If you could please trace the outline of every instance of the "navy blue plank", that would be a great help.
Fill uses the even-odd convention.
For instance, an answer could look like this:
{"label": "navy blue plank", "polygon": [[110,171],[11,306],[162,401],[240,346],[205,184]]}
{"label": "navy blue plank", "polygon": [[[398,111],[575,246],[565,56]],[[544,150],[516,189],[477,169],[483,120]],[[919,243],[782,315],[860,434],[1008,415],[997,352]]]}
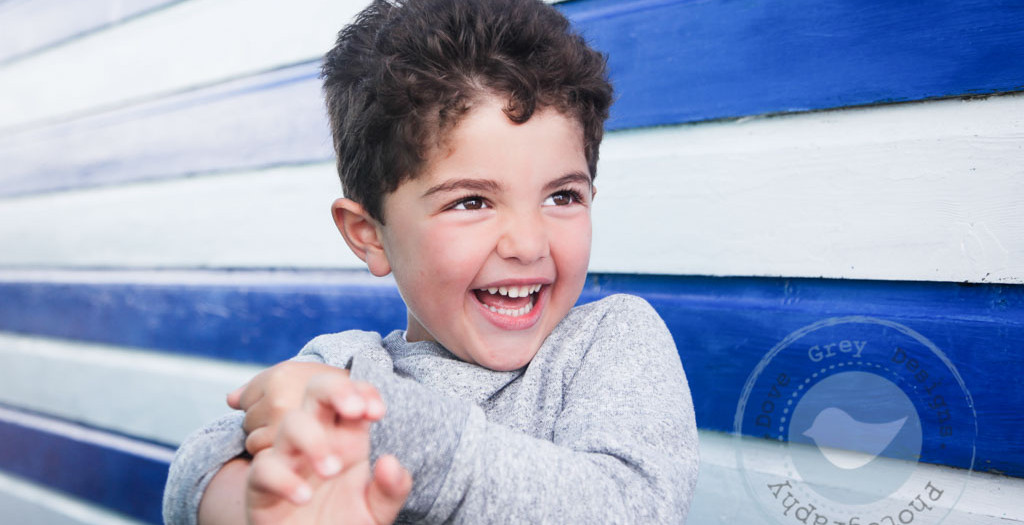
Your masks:
{"label": "navy blue plank", "polygon": [[86,500],[114,511],[150,523],[162,523],[161,500],[173,448],[87,427],[70,422],[0,406],[0,470]]}
{"label": "navy blue plank", "polygon": [[0,282],[0,330],[43,334],[61,337],[217,357],[252,363],[272,363],[291,357],[308,340],[319,334],[359,328],[386,332],[405,326],[405,306],[391,281],[372,279],[361,273],[334,275],[328,284],[310,280],[280,284],[272,280],[230,286],[175,284],[132,284],[28,283]]}
{"label": "navy blue plank", "polygon": [[933,2],[893,2],[885,0],[792,0],[783,2],[766,0],[596,0],[565,3],[559,6],[595,47],[607,53],[617,96],[608,128],[618,129],[744,116],[1024,90],[1024,10],[1019,2],[1000,0],[953,0]]}
{"label": "navy blue plank", "polygon": [[0,4],[0,27],[5,28],[0,34],[0,66],[69,43],[86,36],[132,20],[184,0],[79,0],[72,2],[57,0],[35,0],[30,1],[14,1]]}
{"label": "navy blue plank", "polygon": [[[693,390],[698,423],[703,428],[730,432],[737,429],[735,418],[748,381],[771,351],[796,332],[829,319],[856,316],[878,320],[824,328],[795,343],[805,345],[802,351],[783,355],[774,364],[793,378],[809,377],[823,364],[806,359],[810,341],[868,341],[873,349],[884,345],[890,353],[881,357],[889,381],[909,390],[920,413],[926,448],[920,452],[926,461],[1024,477],[1024,451],[1018,444],[1022,421],[1017,407],[1024,405],[1024,392],[1016,378],[1024,376],[1024,286],[794,279],[723,278],[596,275],[589,278],[581,302],[623,291],[644,297],[658,310],[673,333]],[[289,277],[285,283],[264,276],[263,281],[228,286],[175,284],[76,283],[0,281],[0,330],[63,337],[268,364],[291,356],[313,335],[355,328],[385,332],[405,326],[404,305],[389,280],[375,281],[358,274],[331,274],[330,279]],[[903,371],[908,355],[931,368],[932,377],[947,377],[940,391],[958,411],[956,442],[945,442],[937,417],[919,404],[931,402]],[[962,379],[967,397],[955,385],[956,380],[922,344],[881,321],[917,332],[938,349]],[[781,438],[754,426],[758,413],[748,405],[748,419],[738,428],[746,434]],[[910,354],[893,361],[897,347]],[[874,371],[878,363],[865,363],[859,369]]]}
{"label": "navy blue plank", "polygon": [[194,89],[179,94],[50,125],[0,133],[0,158],[4,158],[5,168],[0,175],[0,197],[164,178],[329,161],[333,154],[317,76],[317,62],[312,61]]}
{"label": "navy blue plank", "polygon": [[[608,126],[610,130],[767,114],[1024,90],[1024,11],[1018,4],[988,0],[918,3],[848,0],[822,3],[812,0],[783,2],[743,1],[592,0],[558,5],[599,49],[607,53],[617,97]],[[0,130],[0,156],[6,164],[0,175],[0,197],[126,182],[329,161],[333,155],[316,73],[319,58],[312,56],[308,62],[113,109],[60,122],[40,123],[15,130]]]}

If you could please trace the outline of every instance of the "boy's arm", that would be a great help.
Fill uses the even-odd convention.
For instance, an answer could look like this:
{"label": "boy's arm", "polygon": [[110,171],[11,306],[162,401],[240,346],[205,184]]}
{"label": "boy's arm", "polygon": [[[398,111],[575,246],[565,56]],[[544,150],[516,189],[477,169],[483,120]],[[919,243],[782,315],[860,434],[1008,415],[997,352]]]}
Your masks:
{"label": "boy's arm", "polygon": [[[248,460],[238,458],[244,451],[245,434],[242,428],[243,412],[232,412],[190,435],[179,447],[171,464],[164,493],[163,508],[164,522],[168,524],[193,525],[197,523],[199,505],[207,486],[224,465],[233,460],[237,460],[228,474],[247,464]],[[239,476],[233,476],[241,480],[234,493],[227,487],[215,494],[215,498],[225,497],[224,501],[212,508],[231,509],[231,499],[235,497],[238,511],[242,510],[240,498],[244,490],[244,472]]]}
{"label": "boy's arm", "polygon": [[[198,522],[206,525],[229,524],[239,524],[245,522],[245,497],[246,483],[251,466],[251,460],[244,457],[237,457],[227,462],[215,473],[203,492],[201,501],[198,508]],[[165,523],[177,523],[167,520],[165,515]]]}
{"label": "boy's arm", "polygon": [[614,300],[618,308],[611,308],[600,323],[579,369],[565,382],[563,406],[550,440],[538,439],[488,421],[481,409],[469,401],[446,397],[359,357],[352,362],[351,376],[375,384],[389,408],[389,414],[374,430],[373,449],[393,452],[417,480],[401,517],[436,524],[447,521],[479,523],[530,522],[557,520],[572,522],[681,522],[685,519],[697,477],[697,439],[692,403],[671,335],[650,306],[634,297]]}

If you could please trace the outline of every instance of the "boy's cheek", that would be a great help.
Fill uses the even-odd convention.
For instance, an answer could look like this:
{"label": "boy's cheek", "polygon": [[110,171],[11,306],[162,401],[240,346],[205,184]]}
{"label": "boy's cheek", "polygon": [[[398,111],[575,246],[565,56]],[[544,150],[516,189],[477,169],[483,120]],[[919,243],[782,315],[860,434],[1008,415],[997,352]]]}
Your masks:
{"label": "boy's cheek", "polygon": [[587,220],[559,230],[557,237],[552,239],[552,251],[557,251],[563,254],[567,259],[566,264],[575,264],[581,266],[586,267],[589,259],[592,241],[592,232],[590,222],[591,221]]}

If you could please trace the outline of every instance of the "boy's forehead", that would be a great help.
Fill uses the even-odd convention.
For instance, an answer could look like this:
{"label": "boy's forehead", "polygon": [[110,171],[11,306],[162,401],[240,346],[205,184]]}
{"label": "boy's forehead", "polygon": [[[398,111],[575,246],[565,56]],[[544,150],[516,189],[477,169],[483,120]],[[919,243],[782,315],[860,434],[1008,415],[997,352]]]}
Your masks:
{"label": "boy's forehead", "polygon": [[[542,168],[548,178],[561,178],[574,173],[573,180],[591,182],[584,145],[583,127],[579,119],[550,107],[539,107],[530,118],[523,122],[514,122],[504,111],[504,100],[494,97],[479,99],[453,124],[435,132],[435,138],[428,141],[420,157],[422,161],[415,171],[402,177],[394,191],[384,195],[384,201],[395,192],[409,190],[423,196],[456,189],[484,192],[493,192],[507,189],[507,184],[494,174],[504,166],[494,157],[509,151],[514,157],[533,156],[550,144],[559,144],[557,154],[549,155],[550,166]],[[530,146],[519,151],[509,150],[516,147],[496,139],[502,130],[513,130],[521,128],[527,134],[520,134]],[[537,124],[544,120],[540,131]]]}
{"label": "boy's forehead", "polygon": [[432,140],[428,140],[426,149],[423,156],[426,162],[449,157],[455,153],[459,147],[465,145],[460,143],[458,137],[466,132],[467,121],[484,114],[493,122],[499,122],[519,126],[525,125],[536,119],[554,117],[564,119],[570,123],[574,134],[579,140],[581,151],[583,147],[584,130],[581,118],[567,111],[562,111],[552,106],[538,105],[531,116],[526,120],[517,122],[510,117],[508,111],[508,98],[500,95],[485,95],[473,100],[462,115],[449,121],[446,125],[435,126]]}

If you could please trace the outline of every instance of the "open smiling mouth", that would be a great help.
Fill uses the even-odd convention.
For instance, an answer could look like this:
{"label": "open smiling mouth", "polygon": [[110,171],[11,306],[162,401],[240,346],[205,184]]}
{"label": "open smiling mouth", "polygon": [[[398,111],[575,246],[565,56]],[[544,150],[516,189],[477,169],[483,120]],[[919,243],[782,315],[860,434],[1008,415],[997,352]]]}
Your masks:
{"label": "open smiling mouth", "polygon": [[510,317],[520,317],[529,313],[537,303],[538,293],[544,285],[536,284],[535,285],[494,287],[483,289],[477,289],[473,291],[477,299],[491,312]]}

